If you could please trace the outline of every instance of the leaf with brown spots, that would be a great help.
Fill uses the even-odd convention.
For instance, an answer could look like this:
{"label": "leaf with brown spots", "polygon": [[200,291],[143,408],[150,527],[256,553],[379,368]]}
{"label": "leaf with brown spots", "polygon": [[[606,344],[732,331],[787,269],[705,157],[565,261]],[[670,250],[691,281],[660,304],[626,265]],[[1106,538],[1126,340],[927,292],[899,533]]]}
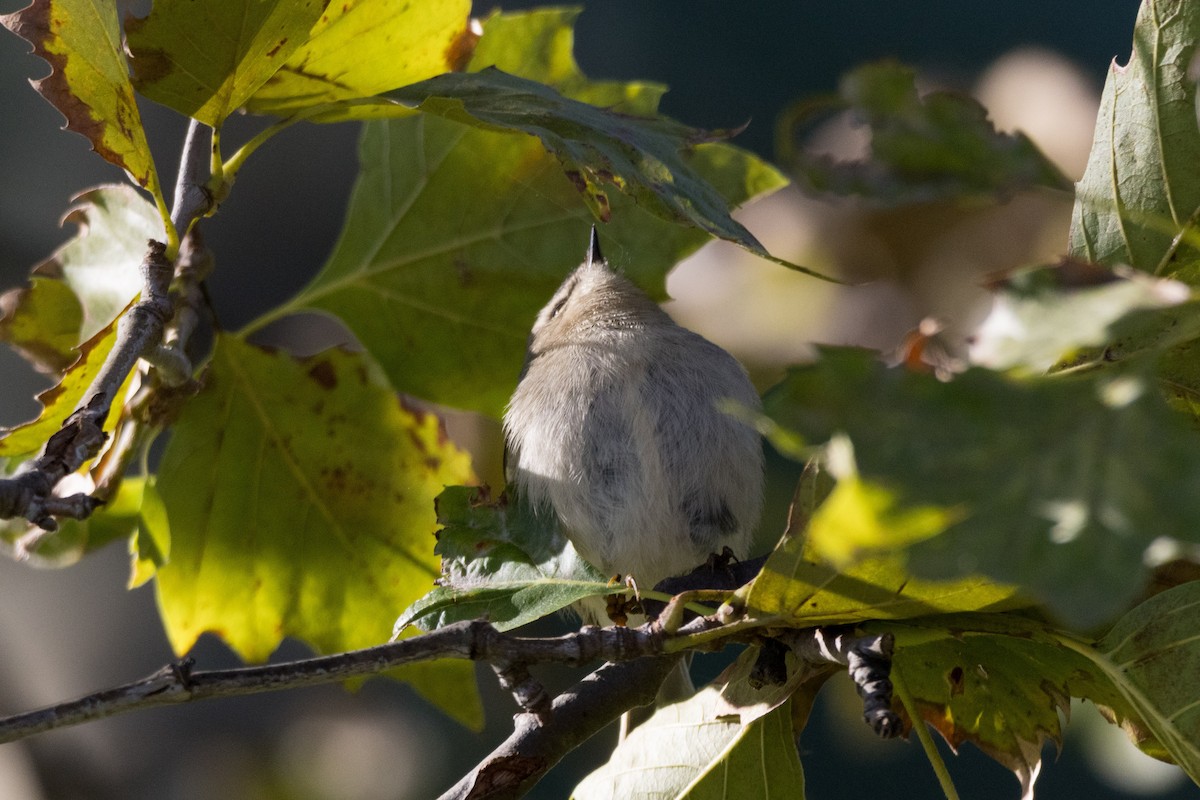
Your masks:
{"label": "leaf with brown spots", "polygon": [[141,185],[157,192],[157,177],[129,77],[127,63],[121,48],[121,32],[116,4],[109,0],[36,0],[32,4],[18,12],[0,17],[0,23],[31,43],[35,53],[50,64],[52,71],[49,75],[33,82],[34,87],[67,118],[67,129],[84,135],[99,155],[129,173]]}
{"label": "leaf with brown spots", "polygon": [[249,98],[247,106],[250,111],[284,116],[306,108],[338,100],[370,96],[460,68],[470,57],[478,36],[469,29],[470,0],[431,0],[417,4],[406,0],[348,0],[329,4],[304,42],[275,74]]}
{"label": "leaf with brown spots", "polygon": [[307,40],[329,0],[228,0],[218,3],[183,0],[156,0],[149,16],[144,19],[129,18],[126,25],[135,85],[141,93],[161,104],[214,127],[239,108],[273,76]]}
{"label": "leaf with brown spots", "polygon": [[1087,699],[1111,710],[1120,720],[1141,721],[1101,662],[1103,657],[1082,642],[1065,638],[1043,622],[1015,615],[965,615],[899,623],[876,623],[866,629],[894,634],[896,643],[892,672],[903,682],[916,707],[904,709],[935,728],[954,750],[968,741],[1012,771],[1028,795],[1039,770],[1043,746],[1047,741],[1062,746],[1062,718],[1070,713],[1070,697]]}
{"label": "leaf with brown spots", "polygon": [[[157,485],[166,510],[170,539],[170,560],[158,570],[156,586],[168,636],[177,653],[187,652],[201,633],[215,631],[246,660],[264,661],[285,636],[299,638],[325,654],[387,642],[395,616],[427,590],[439,573],[433,533],[436,525],[433,501],[444,485],[471,481],[469,457],[446,440],[437,417],[405,408],[365,355],[329,351],[304,361],[262,350],[231,337],[220,337],[200,393],[183,409],[162,460]],[[441,662],[402,670],[400,676],[452,715],[471,723],[480,720],[471,664]]]}

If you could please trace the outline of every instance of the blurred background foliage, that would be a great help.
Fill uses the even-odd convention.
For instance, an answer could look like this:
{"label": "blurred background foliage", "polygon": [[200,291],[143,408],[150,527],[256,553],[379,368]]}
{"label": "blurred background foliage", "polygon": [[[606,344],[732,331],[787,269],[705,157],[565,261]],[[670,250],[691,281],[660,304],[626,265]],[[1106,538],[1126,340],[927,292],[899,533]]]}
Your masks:
{"label": "blurred background foliage", "polygon": [[[889,57],[917,68],[920,87],[969,91],[987,107],[998,129],[1025,131],[1071,180],[1083,174],[1105,69],[1128,56],[1137,0],[1055,3],[1021,0],[986,5],[940,0],[903,4],[866,0],[832,3],[605,0],[587,4],[577,26],[577,59],[592,78],[653,80],[669,85],[662,111],[693,126],[748,127],[734,142],[774,160],[783,145],[847,159],[862,153],[867,140],[841,115],[792,131],[776,123],[799,99],[836,93],[840,76],[865,62]],[[841,288],[814,281],[719,243],[705,247],[669,276],[670,313],[740,356],[763,389],[818,341],[891,349],[926,315],[941,319],[951,348],[985,312],[981,277],[1008,268],[1052,260],[1065,251],[1072,197],[1043,190],[1018,193],[1001,202],[931,202],[890,208],[810,198],[791,188],[745,208],[738,217],[775,255],[844,277],[860,285]],[[487,752],[509,729],[512,706],[484,671],[488,726],[479,736],[456,726],[402,686],[374,680],[353,695],[333,687],[150,711],[41,736],[0,749],[0,796],[18,798],[251,798],[364,800],[432,797]],[[38,571],[0,558],[0,714],[23,710],[138,677],[172,658],[149,589],[126,592],[127,556],[116,546],[63,571]],[[338,231],[356,169],[356,125],[298,126],[287,131],[258,155],[205,233],[219,265],[209,287],[222,325],[233,330],[293,295],[325,261]],[[57,226],[72,196],[95,184],[121,178],[77,136],[58,132],[60,117],[24,82],[45,72],[16,37],[3,34],[0,45],[0,276],[4,288],[21,284],[29,270],[72,233]],[[860,721],[861,706],[845,680],[829,684],[801,741],[810,798],[832,798],[879,792],[881,780],[912,798],[940,795],[919,747],[876,740]],[[1194,798],[1196,790],[1175,770],[1144,759],[1087,706],[1073,716],[1062,757],[1048,762],[1036,788],[1045,798]],[[1015,798],[1016,782],[1004,769],[968,747],[950,766],[963,797]],[[0,424],[18,423],[37,412],[32,396],[44,383],[13,353],[1,350]],[[561,764],[531,796],[561,798],[612,744],[605,734]],[[494,423],[455,414],[451,432],[476,441],[477,471],[494,484],[500,483]],[[157,160],[169,174],[184,130],[179,117],[147,103],[142,110]],[[778,531],[796,469],[777,459],[763,532],[764,548]],[[309,350],[338,335],[308,318],[278,327],[272,335]],[[228,652],[206,636],[195,654],[204,667],[234,663]],[[257,120],[234,118],[227,127],[227,142],[260,128]],[[476,3],[475,13],[535,6],[527,2]],[[551,689],[573,681],[570,670],[546,675]],[[277,658],[305,656],[303,647],[285,643]],[[698,669],[714,675],[722,659],[706,656]],[[0,0],[0,13],[16,11],[24,0]],[[609,253],[618,264],[636,259],[636,253]]]}

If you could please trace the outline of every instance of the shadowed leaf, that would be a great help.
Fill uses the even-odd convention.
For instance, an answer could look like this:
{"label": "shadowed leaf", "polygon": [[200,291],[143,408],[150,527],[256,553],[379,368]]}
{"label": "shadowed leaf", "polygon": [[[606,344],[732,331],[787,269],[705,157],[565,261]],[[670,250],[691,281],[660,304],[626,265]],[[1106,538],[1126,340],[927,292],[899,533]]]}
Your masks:
{"label": "shadowed leaf", "polygon": [[919,95],[913,70],[894,63],[884,62],[860,66],[841,79],[840,100],[832,107],[850,110],[856,120],[870,128],[870,155],[866,160],[848,163],[809,154],[792,143],[802,133],[797,128],[813,110],[828,110],[828,105],[798,108],[782,127],[783,159],[802,185],[814,192],[858,196],[886,206],[920,203],[969,196],[1006,196],[1017,190],[1038,186],[1068,191],[1072,185],[1023,133],[1008,134],[996,131],[981,104],[967,96],[942,91]]}
{"label": "shadowed leaf", "polygon": [[[764,399],[765,411],[780,427],[816,443],[843,432],[852,443],[859,479],[892,497],[893,512],[940,508],[951,516],[945,531],[907,547],[907,568],[919,577],[942,578],[978,573],[1023,587],[1069,622],[1082,628],[1104,623],[1128,607],[1146,581],[1145,551],[1159,536],[1196,542],[1195,519],[1200,518],[1200,456],[1193,432],[1167,408],[1147,380],[1135,373],[1018,380],[975,367],[944,383],[929,375],[884,366],[867,352],[827,349],[818,364],[795,370]],[[895,541],[884,528],[863,528],[861,547],[886,551],[911,543]]]}
{"label": "shadowed leaf", "polygon": [[456,486],[447,488],[437,499],[438,521],[441,525],[436,552],[442,557],[442,584],[412,605],[397,621],[393,633],[398,636],[409,624],[430,630],[458,621],[484,617],[499,630],[509,630],[565,608],[587,597],[607,595],[614,591],[605,577],[579,558],[559,530],[552,515],[536,516],[524,505],[502,496],[498,501],[491,501],[485,488]]}

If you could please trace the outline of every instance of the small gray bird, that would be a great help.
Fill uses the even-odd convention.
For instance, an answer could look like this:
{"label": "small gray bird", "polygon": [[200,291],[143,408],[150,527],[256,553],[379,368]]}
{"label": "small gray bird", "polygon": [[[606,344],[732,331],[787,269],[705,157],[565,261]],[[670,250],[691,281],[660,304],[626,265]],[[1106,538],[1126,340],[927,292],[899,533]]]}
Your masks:
{"label": "small gray bird", "polygon": [[531,333],[519,383],[503,418],[507,447],[507,477],[524,500],[541,513],[553,513],[580,556],[605,574],[631,577],[644,589],[667,577],[685,573],[725,547],[745,557],[762,508],[763,460],[759,436],[753,429],[717,408],[725,398],[757,410],[761,403],[742,366],[725,350],[675,323],[655,302],[605,262],[594,227],[587,257],[566,279],[538,316]]}

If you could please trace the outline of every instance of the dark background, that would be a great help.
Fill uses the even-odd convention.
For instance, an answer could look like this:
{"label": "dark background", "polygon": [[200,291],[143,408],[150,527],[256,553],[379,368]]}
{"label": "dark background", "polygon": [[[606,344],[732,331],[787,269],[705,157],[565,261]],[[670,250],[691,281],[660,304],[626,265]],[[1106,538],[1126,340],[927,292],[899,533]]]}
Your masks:
{"label": "dark background", "polygon": [[[1060,3],[1030,0],[982,4],[950,0],[898,3],[882,0],[717,2],[713,0],[607,0],[589,3],[578,24],[577,57],[590,77],[652,80],[670,85],[663,111],[690,124],[719,128],[751,123],[736,142],[771,158],[774,120],[782,107],[801,96],[835,91],[840,74],[865,61],[886,57],[908,62],[943,82],[967,86],[992,60],[1018,47],[1041,46],[1070,58],[1100,89],[1111,59],[1127,60],[1137,2],[1126,0]],[[488,697],[488,729],[480,736],[456,727],[400,686],[374,681],[356,695],[328,688],[140,713],[0,747],[0,797],[89,798],[370,798],[431,796],[476,762],[508,730],[511,703],[490,691],[495,682],[486,671],[479,674]],[[14,712],[142,676],[172,658],[160,629],[151,589],[125,592],[126,556],[114,546],[70,569],[43,572],[0,559],[0,713]],[[233,329],[294,293],[321,265],[336,235],[355,172],[355,126],[295,126],[255,157],[206,233],[220,265],[209,286],[223,323]],[[15,36],[0,32],[0,278],[4,287],[20,284],[29,268],[71,234],[56,225],[72,195],[99,182],[121,180],[119,172],[93,155],[82,138],[58,131],[62,118],[25,83],[46,70]],[[843,681],[828,688],[801,740],[810,798],[839,798],[882,794],[924,798],[941,796],[917,743],[875,742],[858,721],[857,702]],[[1087,708],[1079,709],[1060,760],[1050,748],[1038,795],[1043,798],[1129,798],[1098,779],[1094,763],[1118,763],[1098,743],[1102,727]],[[968,746],[950,765],[963,798],[1016,798],[1016,782],[1002,769]],[[0,422],[15,423],[37,411],[29,395],[42,384],[11,354],[0,349]],[[142,109],[161,172],[172,172],[184,126],[172,113],[149,104]],[[612,740],[608,734],[558,768],[533,796],[562,797]],[[233,662],[221,645],[206,639],[196,653],[201,668]],[[1176,787],[1163,798],[1200,797],[1194,786]],[[233,120],[227,139],[256,127],[253,121]],[[1132,774],[1149,769],[1136,761],[1116,769]],[[0,13],[18,9],[21,0],[1,0]],[[280,656],[302,656],[304,648],[287,644]],[[713,675],[721,663],[711,660],[701,667]]]}

